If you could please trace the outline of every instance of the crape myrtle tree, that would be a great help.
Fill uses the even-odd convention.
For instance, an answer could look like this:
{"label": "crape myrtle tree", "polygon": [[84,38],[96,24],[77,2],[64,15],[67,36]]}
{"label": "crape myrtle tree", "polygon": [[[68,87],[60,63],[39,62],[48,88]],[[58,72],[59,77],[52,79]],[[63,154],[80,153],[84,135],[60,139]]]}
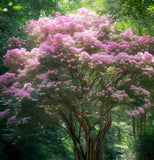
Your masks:
{"label": "crape myrtle tree", "polygon": [[[117,35],[111,20],[109,20],[110,16],[99,16],[93,11],[83,8],[74,14],[68,13],[63,17],[60,13],[56,13],[54,18],[41,17],[39,20],[32,20],[26,23],[24,29],[35,44],[36,47],[29,51],[24,48],[8,50],[5,56],[4,63],[10,67],[10,73],[6,73],[0,77],[0,85],[4,100],[7,100],[7,103],[13,104],[16,110],[15,114],[10,117],[7,122],[8,125],[13,123],[18,124],[27,122],[26,116],[19,121],[18,116],[23,106],[18,104],[29,100],[36,105],[36,112],[38,107],[44,108],[44,112],[49,115],[58,117],[59,125],[68,133],[72,140],[75,160],[103,160],[103,150],[102,145],[106,135],[111,125],[111,110],[117,107],[131,116],[135,116],[143,113],[149,108],[150,104],[149,100],[150,92],[145,89],[140,85],[142,81],[148,81],[152,80],[154,72],[153,68],[154,66],[153,48],[154,38],[145,35],[141,36],[134,35],[130,29]],[[9,115],[10,110],[9,108],[0,113],[1,116]]]}

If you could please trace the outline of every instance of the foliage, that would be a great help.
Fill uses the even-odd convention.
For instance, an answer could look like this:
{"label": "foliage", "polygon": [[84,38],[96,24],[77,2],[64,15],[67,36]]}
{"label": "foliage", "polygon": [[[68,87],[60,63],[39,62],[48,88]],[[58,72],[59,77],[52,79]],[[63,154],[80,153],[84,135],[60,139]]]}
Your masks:
{"label": "foliage", "polygon": [[31,139],[21,139],[23,140],[19,141],[17,145],[16,144],[12,145],[12,144],[8,142],[9,143],[4,142],[6,143],[3,142],[3,147],[1,157],[4,160],[9,160],[13,159],[20,160],[27,160],[31,159],[35,160],[39,159],[42,160],[46,159],[48,154],[46,153],[47,151],[42,147],[44,146],[37,144],[39,143],[34,140],[35,139],[29,138]]}
{"label": "foliage", "polygon": [[124,0],[119,0],[119,3],[122,4],[122,13],[127,16],[128,15],[136,24],[138,28],[140,36],[143,33],[149,32],[152,36],[153,34],[153,30],[154,28],[152,26],[154,22],[153,20],[154,18],[154,1],[152,0],[139,0],[135,1],[131,0],[123,1]]}
{"label": "foliage", "polygon": [[103,144],[104,152],[104,159],[107,160],[115,160],[122,155],[122,151],[120,147],[117,145],[120,144],[117,139],[118,137],[116,135],[118,131],[118,128],[116,126],[112,125],[111,129],[109,131]]}
{"label": "foliage", "polygon": [[140,133],[138,139],[135,141],[134,146],[136,154],[136,159],[139,160],[149,160],[154,159],[154,154],[153,150],[154,146],[154,130],[153,126],[149,125],[151,126],[146,125],[145,127],[147,128],[143,131],[145,132]]}
{"label": "foliage", "polygon": [[[140,20],[142,18],[147,18],[147,16],[151,15],[152,17],[154,7],[153,9],[153,7],[154,1],[152,0],[135,0],[137,1],[129,0],[119,0],[119,1],[123,6],[123,12],[127,15],[129,15],[133,17],[133,19],[138,20]],[[136,12],[136,16],[135,14]]]}
{"label": "foliage", "polygon": [[41,160],[52,159],[63,160],[63,159],[67,160],[71,160],[69,151],[68,151],[64,148],[63,143],[59,138],[58,140],[57,134],[55,130],[54,132],[50,133],[41,133],[41,134],[28,137],[20,137],[22,138],[17,140],[19,141],[15,143],[15,142],[6,141],[1,141],[2,145],[1,144],[0,155],[3,160],[9,160],[13,159],[20,160],[26,160],[33,159],[33,160],[37,159]]}
{"label": "foliage", "polygon": [[[45,160],[46,159],[52,159],[63,160],[63,159],[67,160],[71,160],[72,154],[68,148],[65,148],[65,144],[64,144],[62,139],[66,137],[65,136],[62,131],[61,133],[58,128],[55,128],[56,123],[55,122],[56,120],[52,118],[52,119],[42,111],[42,109],[37,108],[37,113],[32,109],[36,109],[30,102],[26,101],[24,101],[23,110],[21,111],[18,122],[18,125],[7,125],[7,118],[9,117],[2,118],[2,116],[7,116],[8,113],[1,115],[0,123],[1,127],[0,134],[0,141],[1,145],[0,150],[0,155],[3,160],[9,160],[14,159],[18,160],[41,159]],[[30,118],[27,124],[27,121],[23,121],[23,117],[21,120],[22,115],[31,116],[31,120]],[[1,104],[0,108],[6,108],[5,104],[1,102]],[[50,121],[50,123],[43,124],[48,121]],[[25,104],[26,107],[24,107]],[[39,118],[39,123],[38,121]]]}
{"label": "foliage", "polygon": [[119,30],[125,30],[129,28],[131,28],[136,34],[141,35],[144,33],[149,34],[153,36],[154,30],[153,26],[154,22],[153,20],[154,18],[154,14],[153,10],[154,1],[152,0],[108,0],[101,0],[91,1],[87,0],[83,2],[83,6],[89,7],[97,11],[97,13],[98,13],[102,15],[107,14],[111,15],[113,20],[116,21]]}

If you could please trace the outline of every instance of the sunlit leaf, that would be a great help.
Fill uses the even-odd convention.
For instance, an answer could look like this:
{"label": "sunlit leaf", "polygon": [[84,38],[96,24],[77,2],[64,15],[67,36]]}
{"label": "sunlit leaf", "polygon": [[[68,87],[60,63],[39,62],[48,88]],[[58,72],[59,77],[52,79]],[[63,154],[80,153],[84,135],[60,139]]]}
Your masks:
{"label": "sunlit leaf", "polygon": [[13,2],[9,2],[8,6],[12,6],[13,4]]}
{"label": "sunlit leaf", "polygon": [[7,8],[2,8],[4,9],[1,11],[6,12],[9,10]]}
{"label": "sunlit leaf", "polygon": [[15,5],[17,6],[13,6],[13,8],[18,10],[23,8],[23,6]]}

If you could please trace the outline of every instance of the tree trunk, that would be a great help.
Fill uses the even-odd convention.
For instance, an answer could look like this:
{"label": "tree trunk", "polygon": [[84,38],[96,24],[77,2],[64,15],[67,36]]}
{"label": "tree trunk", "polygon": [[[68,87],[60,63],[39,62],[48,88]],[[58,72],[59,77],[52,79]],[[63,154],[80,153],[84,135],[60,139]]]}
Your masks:
{"label": "tree trunk", "polygon": [[104,121],[104,117],[103,113],[104,115],[103,111],[104,113],[104,109],[102,106],[101,110],[100,115],[102,118],[100,121],[100,131],[98,135],[98,137],[99,135],[98,142],[96,149],[96,160],[103,160],[103,143],[106,135],[111,125],[111,117],[109,107],[107,107],[107,119],[105,124],[103,123]]}
{"label": "tree trunk", "polygon": [[[101,146],[98,149],[96,153],[96,160],[103,160],[103,141],[102,144],[101,144],[101,142],[103,138],[103,133],[100,135],[100,138],[98,139],[98,144],[101,144]],[[101,108],[100,115],[101,117],[103,117],[100,122],[100,133],[103,130],[103,121],[104,121],[104,117],[103,117],[103,109],[105,109],[103,107]],[[104,141],[104,140],[103,140]]]}
{"label": "tree trunk", "polygon": [[136,130],[135,125],[136,127],[135,122],[135,118],[136,117],[132,116],[132,120],[133,128],[133,134],[134,140],[136,135]]}
{"label": "tree trunk", "polygon": [[96,153],[96,160],[103,160],[103,144],[98,150]]}
{"label": "tree trunk", "polygon": [[75,160],[81,160],[80,156],[79,151],[76,145],[74,145],[74,152]]}
{"label": "tree trunk", "polygon": [[146,118],[147,120],[146,115],[146,113],[142,114],[141,113],[140,122],[140,133],[142,133],[144,129],[144,125],[146,124]]}

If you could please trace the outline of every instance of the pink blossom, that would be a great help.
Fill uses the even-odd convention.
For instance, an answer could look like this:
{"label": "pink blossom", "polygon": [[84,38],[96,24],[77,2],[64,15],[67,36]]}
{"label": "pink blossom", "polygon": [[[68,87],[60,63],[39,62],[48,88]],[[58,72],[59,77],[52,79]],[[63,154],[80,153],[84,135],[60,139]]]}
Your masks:
{"label": "pink blossom", "polygon": [[64,84],[68,84],[72,82],[72,80],[67,80],[69,81],[65,81]]}
{"label": "pink blossom", "polygon": [[5,74],[0,76],[0,91],[2,91],[8,88],[6,87],[9,86],[12,82],[13,84],[13,82],[15,79],[15,73],[10,73],[6,72]]}
{"label": "pink blossom", "polygon": [[25,83],[23,88],[26,89],[24,90],[30,93],[35,90],[32,86],[32,84],[30,83]]}
{"label": "pink blossom", "polygon": [[46,54],[50,49],[49,42],[45,41],[47,42],[42,42],[39,47],[39,52],[42,54]]}
{"label": "pink blossom", "polygon": [[119,101],[123,101],[124,97],[128,97],[128,96],[127,92],[126,94],[124,90],[117,90],[117,91],[112,93],[111,97],[115,98]]}
{"label": "pink blossom", "polygon": [[125,80],[126,82],[131,81],[131,79],[129,78]]}
{"label": "pink blossom", "polygon": [[7,109],[5,110],[1,112],[0,111],[0,116],[7,115],[9,113],[10,109]]}
{"label": "pink blossom", "polygon": [[55,91],[59,91],[59,88],[56,88]]}
{"label": "pink blossom", "polygon": [[142,95],[148,95],[149,97],[150,94],[151,93],[143,88],[134,86],[135,85],[131,85],[130,89],[135,91],[136,93],[140,93]]}
{"label": "pink blossom", "polygon": [[142,106],[145,108],[149,108],[149,104],[147,103],[146,103]]}
{"label": "pink blossom", "polygon": [[56,12],[55,15],[57,17],[61,16],[62,15],[58,12]]}
{"label": "pink blossom", "polygon": [[90,57],[90,55],[86,52],[82,52],[79,58],[80,61],[84,61],[89,59]]}
{"label": "pink blossom", "polygon": [[52,112],[48,112],[49,115],[52,115]]}
{"label": "pink blossom", "polygon": [[135,110],[133,111],[135,115],[139,115],[139,111],[137,110]]}
{"label": "pink blossom", "polygon": [[21,136],[20,135],[16,138],[21,139]]}
{"label": "pink blossom", "polygon": [[18,69],[23,69],[25,65],[24,64],[24,63],[27,59],[31,57],[31,56],[30,52],[26,51],[26,49],[24,48],[20,48],[22,49],[16,49],[8,50],[6,56],[5,54],[5,58],[4,62],[6,66],[7,64],[10,68],[12,73],[13,72],[17,72]]}
{"label": "pink blossom", "polygon": [[62,81],[60,81],[56,83],[58,85],[62,83]]}
{"label": "pink blossom", "polygon": [[24,43],[24,40],[18,38],[12,37],[10,39],[9,37],[10,44],[8,46],[10,49],[21,48]]}
{"label": "pink blossom", "polygon": [[67,63],[71,63],[71,60],[67,60]]}
{"label": "pink blossom", "polygon": [[114,62],[114,58],[113,55],[108,55],[102,52],[103,53],[98,53],[91,55],[90,59],[94,62],[98,62],[98,64],[107,63],[108,64],[112,64]]}
{"label": "pink blossom", "polygon": [[145,112],[143,108],[142,107],[138,107],[138,109],[140,113],[144,113]]}
{"label": "pink blossom", "polygon": [[126,110],[125,112],[129,115],[132,116],[132,115],[131,111]]}
{"label": "pink blossom", "polygon": [[24,124],[28,122],[26,117],[25,117],[21,119],[22,123]]}
{"label": "pink blossom", "polygon": [[7,124],[10,124],[12,120],[13,122],[16,118],[15,114],[14,116],[10,117],[7,121]]}
{"label": "pink blossom", "polygon": [[133,102],[133,99],[128,99],[128,102]]}
{"label": "pink blossom", "polygon": [[133,31],[132,33],[131,29],[127,29],[126,31],[120,34],[120,36],[122,36],[127,37],[125,36],[131,37],[133,35]]}
{"label": "pink blossom", "polygon": [[46,86],[48,88],[49,88],[55,84],[54,80],[53,82],[49,82]]}
{"label": "pink blossom", "polygon": [[152,55],[147,52],[145,52],[143,56],[143,59],[149,63],[150,63],[154,62],[154,58],[153,55]]}

